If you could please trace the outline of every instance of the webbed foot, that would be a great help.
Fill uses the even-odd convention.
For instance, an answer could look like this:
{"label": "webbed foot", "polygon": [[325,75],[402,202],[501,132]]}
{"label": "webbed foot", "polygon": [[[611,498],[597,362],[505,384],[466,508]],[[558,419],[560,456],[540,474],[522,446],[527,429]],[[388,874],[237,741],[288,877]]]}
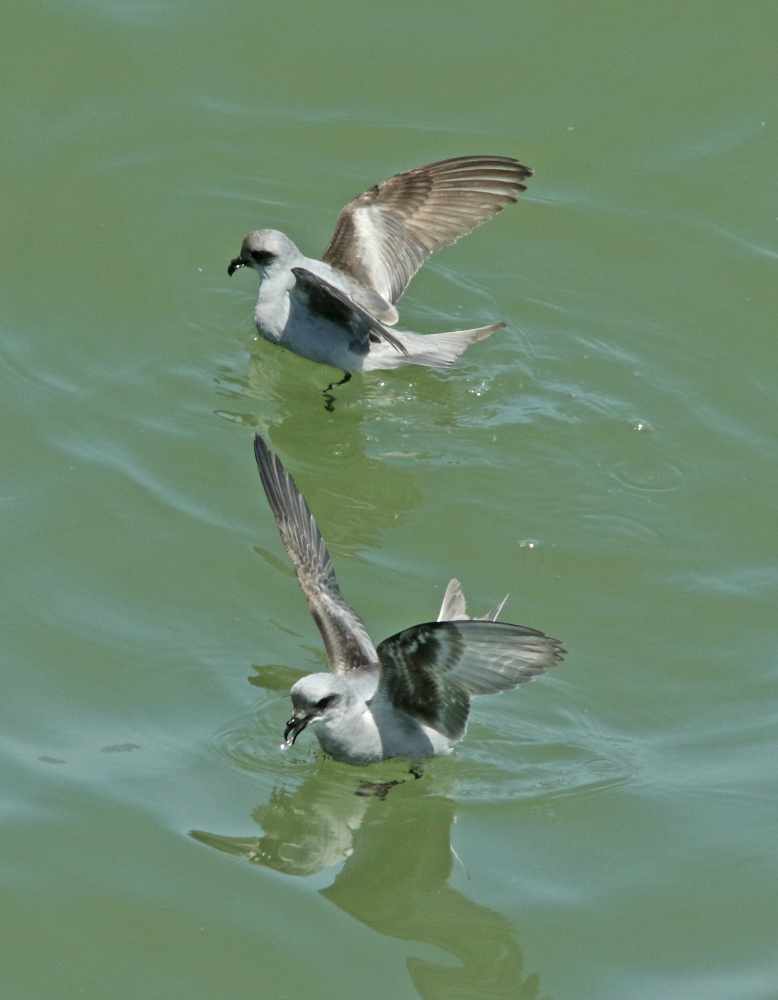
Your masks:
{"label": "webbed foot", "polygon": [[355,793],[358,796],[365,797],[374,796],[382,800],[385,799],[391,789],[395,786],[403,783],[402,781],[396,780],[389,782],[380,782],[362,781]]}
{"label": "webbed foot", "polygon": [[345,372],[343,378],[339,381],[330,383],[323,391],[323,394],[325,398],[325,410],[329,412],[334,412],[335,397],[330,393],[334,388],[338,386],[344,385],[350,381],[352,377],[352,372]]}

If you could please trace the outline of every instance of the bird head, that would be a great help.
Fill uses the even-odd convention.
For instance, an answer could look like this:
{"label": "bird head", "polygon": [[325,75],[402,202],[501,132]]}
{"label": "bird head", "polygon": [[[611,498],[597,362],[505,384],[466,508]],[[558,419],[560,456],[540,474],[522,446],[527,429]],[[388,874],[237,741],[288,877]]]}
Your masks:
{"label": "bird head", "polygon": [[279,261],[283,263],[290,262],[298,253],[297,249],[293,242],[282,232],[270,229],[252,231],[244,239],[239,256],[231,260],[228,270],[230,276],[238,269],[245,266],[251,267],[256,270],[262,275],[266,269]]}
{"label": "bird head", "polygon": [[290,692],[294,711],[285,728],[284,737],[285,742],[293,744],[302,731],[311,723],[328,721],[340,714],[351,705],[355,697],[350,685],[344,678],[328,673],[317,673],[303,677],[293,685]]}

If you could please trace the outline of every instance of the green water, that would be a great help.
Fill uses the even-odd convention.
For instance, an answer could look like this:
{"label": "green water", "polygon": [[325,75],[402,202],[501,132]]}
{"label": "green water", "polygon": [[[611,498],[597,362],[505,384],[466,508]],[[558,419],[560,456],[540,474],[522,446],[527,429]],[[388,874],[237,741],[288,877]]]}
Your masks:
{"label": "green water", "polygon": [[[217,4],[214,0],[10,0],[3,15],[0,317],[2,698],[0,702],[0,994],[9,1000],[299,1000],[566,1000],[777,1000],[776,874],[778,547],[776,540],[778,153],[774,4],[442,3]],[[329,542],[342,588],[378,639],[434,616],[448,578],[458,575],[477,614],[511,593],[505,616],[563,639],[570,656],[550,677],[475,704],[466,742],[382,799],[354,795],[360,781],[407,778],[397,763],[364,771],[322,760],[308,734],[286,755],[278,749],[288,710],[285,676],[321,667],[321,646],[261,491],[250,446],[254,431],[265,432],[303,489]],[[401,302],[402,325],[425,333],[506,319],[508,329],[473,347],[452,372],[412,370],[355,377],[326,414],[320,390],[336,374],[253,338],[254,276],[225,270],[250,228],[280,227],[312,256],[323,251],[343,203],[393,172],[468,152],[516,156],[536,171],[522,202],[430,261]]]}

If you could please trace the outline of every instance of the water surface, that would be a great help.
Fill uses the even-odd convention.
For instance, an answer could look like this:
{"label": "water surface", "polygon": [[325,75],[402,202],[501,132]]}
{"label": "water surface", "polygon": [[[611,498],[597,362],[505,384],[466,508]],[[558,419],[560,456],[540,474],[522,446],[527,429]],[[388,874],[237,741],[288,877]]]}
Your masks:
{"label": "water surface", "polygon": [[[1,712],[3,994],[16,1000],[261,998],[767,1000],[778,998],[776,891],[776,312],[778,122],[774,81],[775,5],[686,7],[564,3],[268,4],[228,7],[205,0],[10,3],[4,29],[0,353],[3,702]],[[560,637],[570,654],[552,676],[475,704],[466,742],[415,781],[396,762],[363,771],[321,759],[311,736],[281,754],[288,677],[321,667],[322,649],[259,487],[250,445],[255,431],[265,433],[303,489],[330,545],[341,586],[378,640],[435,614],[448,578],[459,576],[475,614],[511,594],[505,617]],[[325,412],[320,391],[336,373],[256,341],[252,331],[253,274],[225,275],[249,228],[283,228],[311,256],[323,251],[341,205],[390,173],[457,154],[514,154],[536,171],[522,202],[429,262],[401,301],[403,326],[426,333],[505,320],[509,328],[472,348],[455,371],[372,372],[340,390],[334,414]],[[385,798],[356,794],[362,781],[400,781]]]}

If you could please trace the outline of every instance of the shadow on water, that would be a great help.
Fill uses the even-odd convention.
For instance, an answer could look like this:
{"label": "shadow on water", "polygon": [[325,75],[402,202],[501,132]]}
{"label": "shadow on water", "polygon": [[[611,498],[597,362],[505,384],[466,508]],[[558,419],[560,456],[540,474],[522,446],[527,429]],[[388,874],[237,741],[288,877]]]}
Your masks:
{"label": "shadow on water", "polygon": [[419,995],[426,1000],[536,1000],[539,992],[539,976],[524,974],[524,959],[512,926],[505,917],[468,899],[449,885],[454,856],[449,835],[456,804],[446,797],[428,795],[411,779],[386,796],[385,789],[363,783],[354,794],[354,782],[331,782],[316,773],[294,792],[276,786],[268,803],[255,809],[253,817],[262,828],[262,837],[237,838],[191,830],[191,836],[206,845],[288,875],[309,876],[345,861],[331,885],[319,892],[334,905],[378,933],[403,940],[425,942],[447,952],[461,963],[452,967],[413,957],[407,959],[408,970]]}

